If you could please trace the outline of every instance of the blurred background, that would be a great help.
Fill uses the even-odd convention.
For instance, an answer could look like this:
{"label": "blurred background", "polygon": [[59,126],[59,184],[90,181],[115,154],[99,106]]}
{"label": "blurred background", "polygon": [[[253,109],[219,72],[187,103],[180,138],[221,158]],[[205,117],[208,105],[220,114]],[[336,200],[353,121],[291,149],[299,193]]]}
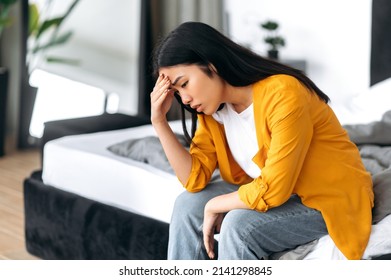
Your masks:
{"label": "blurred background", "polygon": [[[149,116],[149,94],[154,82],[150,72],[150,55],[156,42],[179,24],[186,21],[200,21],[210,24],[237,42],[266,57],[269,46],[264,40],[271,32],[261,27],[262,22],[272,21],[278,23],[278,29],[272,32],[284,39],[285,45],[279,47],[279,59],[283,62],[302,69],[324,91],[330,96],[333,104],[343,103],[369,88],[376,81],[371,81],[370,59],[371,55],[372,0],[317,0],[185,0],[78,0],[23,0],[2,2],[9,4],[9,19],[0,36],[1,57],[0,66],[5,76],[1,81],[1,94],[5,96],[1,101],[3,153],[38,146],[46,121],[121,112],[125,114]],[[170,118],[175,119],[177,115],[174,111]]]}

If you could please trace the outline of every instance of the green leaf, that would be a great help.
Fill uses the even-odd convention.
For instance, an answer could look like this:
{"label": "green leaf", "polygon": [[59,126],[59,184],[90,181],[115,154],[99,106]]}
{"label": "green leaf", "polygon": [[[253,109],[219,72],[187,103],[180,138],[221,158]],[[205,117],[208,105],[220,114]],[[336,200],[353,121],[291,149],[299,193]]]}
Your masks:
{"label": "green leaf", "polygon": [[47,56],[46,59],[47,62],[50,63],[58,63],[72,65],[78,65],[80,64],[80,60],[76,59],[65,58],[63,57]]}
{"label": "green leaf", "polygon": [[267,43],[271,45],[271,49],[273,50],[277,50],[281,45],[281,47],[285,46],[285,39],[280,36],[267,36],[269,37],[264,38],[265,43]]}
{"label": "green leaf", "polygon": [[[59,46],[66,43],[70,39],[73,34],[72,31],[60,34],[60,27],[73,10],[80,0],[74,0],[68,8],[65,13],[59,16],[54,18],[50,18],[40,23],[40,11],[33,7],[31,13],[35,13],[30,19],[36,18],[31,24],[31,32],[29,35],[35,36],[34,40],[35,46],[29,49],[30,54],[34,55],[41,51],[45,51],[51,48]],[[67,58],[53,57],[48,57],[44,55],[47,62],[52,62],[70,64],[74,65],[79,64],[78,60],[71,59]],[[47,36],[42,36],[48,33],[48,31],[53,31]],[[49,5],[53,0],[49,0]]]}
{"label": "green leaf", "polygon": [[43,22],[40,27],[37,33],[36,38],[39,39],[41,35],[51,28],[51,27],[55,27],[55,28],[59,26],[64,19],[64,17],[58,17],[56,18],[50,19]]}
{"label": "green leaf", "polygon": [[70,6],[67,11],[64,15],[64,18],[68,17],[69,15],[73,10],[79,2],[81,0],[75,0]]}
{"label": "green leaf", "polygon": [[38,32],[39,23],[39,19],[40,17],[38,8],[36,4],[29,4],[29,36],[34,33]]}
{"label": "green leaf", "polygon": [[[80,0],[75,0],[69,7],[62,17],[57,18],[58,20],[56,27],[57,28],[61,27],[60,26],[63,22],[70,14],[76,6]],[[57,19],[52,19],[55,20]]]}
{"label": "green leaf", "polygon": [[50,19],[47,20],[43,22],[39,28],[38,33],[37,31],[36,39],[39,39],[41,35],[45,33],[48,30],[53,27],[56,29],[58,29],[65,19],[67,18],[78,3],[81,0],[75,0],[69,7],[63,16],[58,17]]}
{"label": "green leaf", "polygon": [[72,31],[70,31],[62,35],[58,36],[52,40],[45,44],[35,47],[32,51],[33,54],[37,53],[39,51],[43,50],[56,46],[66,43],[71,37],[73,35]]}
{"label": "green leaf", "polygon": [[278,29],[279,26],[277,22],[272,21],[268,21],[266,22],[262,24],[261,23],[261,27],[265,29],[270,31],[274,31],[274,30]]}

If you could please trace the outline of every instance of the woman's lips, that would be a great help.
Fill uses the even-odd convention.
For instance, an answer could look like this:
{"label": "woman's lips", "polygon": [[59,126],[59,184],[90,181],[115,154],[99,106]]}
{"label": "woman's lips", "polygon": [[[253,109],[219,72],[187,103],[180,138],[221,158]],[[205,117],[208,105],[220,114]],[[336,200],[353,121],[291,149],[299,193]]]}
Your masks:
{"label": "woman's lips", "polygon": [[201,105],[197,105],[193,107],[192,108],[198,112],[201,112]]}

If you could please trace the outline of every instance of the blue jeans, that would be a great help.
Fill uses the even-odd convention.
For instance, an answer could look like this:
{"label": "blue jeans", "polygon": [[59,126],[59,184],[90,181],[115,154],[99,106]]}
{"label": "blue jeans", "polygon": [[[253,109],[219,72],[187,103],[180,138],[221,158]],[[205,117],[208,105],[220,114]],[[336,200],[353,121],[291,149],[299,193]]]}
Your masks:
{"label": "blue jeans", "polygon": [[[222,225],[218,244],[215,249],[218,259],[233,260],[237,259],[248,260],[263,259],[271,254],[291,249],[319,238],[327,234],[327,229],[323,217],[319,211],[304,206],[297,195],[292,195],[290,199],[282,205],[264,212],[258,212],[254,210],[237,209],[229,212],[225,215]],[[184,192],[176,200],[170,225],[168,252],[168,259],[208,259],[203,243],[202,228],[204,206],[211,198],[238,190],[238,186],[232,185],[222,181],[211,183],[203,190],[197,193]]]}

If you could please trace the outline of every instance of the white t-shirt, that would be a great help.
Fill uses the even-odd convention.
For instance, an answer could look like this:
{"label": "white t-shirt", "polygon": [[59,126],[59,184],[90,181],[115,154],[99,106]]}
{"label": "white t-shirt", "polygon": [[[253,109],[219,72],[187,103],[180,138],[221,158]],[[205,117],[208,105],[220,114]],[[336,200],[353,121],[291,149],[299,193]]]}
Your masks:
{"label": "white t-shirt", "polygon": [[255,127],[253,108],[253,104],[240,113],[236,112],[231,104],[226,103],[223,109],[217,112],[212,115],[215,120],[224,125],[228,144],[234,158],[240,166],[250,177],[255,178],[261,176],[261,169],[251,160],[259,150],[257,142]]}

